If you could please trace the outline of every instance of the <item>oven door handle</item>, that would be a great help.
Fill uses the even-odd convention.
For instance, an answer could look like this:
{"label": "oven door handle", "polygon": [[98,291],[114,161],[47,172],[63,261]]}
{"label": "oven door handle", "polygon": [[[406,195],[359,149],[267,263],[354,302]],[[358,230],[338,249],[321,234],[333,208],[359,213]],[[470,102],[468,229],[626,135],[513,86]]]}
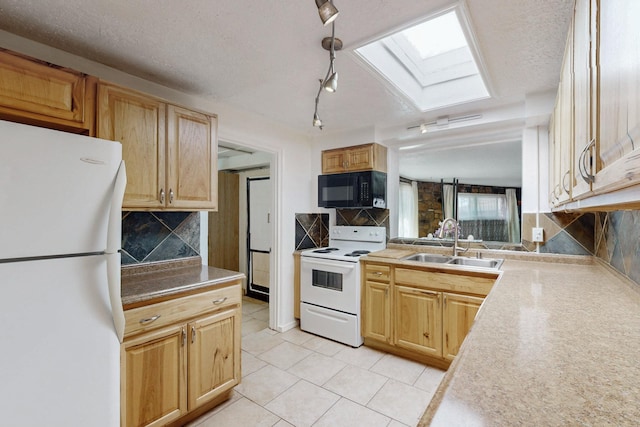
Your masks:
{"label": "oven door handle", "polygon": [[313,261],[304,259],[301,261],[308,264],[310,263],[314,265],[319,265],[337,268],[347,270],[351,270],[355,269],[357,263],[346,262],[342,261],[328,262],[324,262],[314,257]]}

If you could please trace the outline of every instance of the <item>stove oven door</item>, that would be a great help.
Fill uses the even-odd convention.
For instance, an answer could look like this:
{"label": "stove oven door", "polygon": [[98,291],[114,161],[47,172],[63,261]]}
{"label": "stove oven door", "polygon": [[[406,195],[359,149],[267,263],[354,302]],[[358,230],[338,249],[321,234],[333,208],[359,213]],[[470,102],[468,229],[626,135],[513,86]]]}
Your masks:
{"label": "stove oven door", "polygon": [[360,266],[358,262],[352,262],[315,258],[302,256],[301,261],[301,301],[307,303],[352,314],[359,315],[360,307]]}

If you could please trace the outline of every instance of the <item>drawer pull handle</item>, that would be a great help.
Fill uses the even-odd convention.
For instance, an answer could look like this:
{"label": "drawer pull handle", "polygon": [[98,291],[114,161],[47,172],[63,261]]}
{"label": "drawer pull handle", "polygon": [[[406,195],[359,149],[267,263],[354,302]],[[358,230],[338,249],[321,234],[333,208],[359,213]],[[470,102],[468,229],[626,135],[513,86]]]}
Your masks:
{"label": "drawer pull handle", "polygon": [[378,271],[377,271],[373,273],[377,276],[382,276],[382,272]]}
{"label": "drawer pull handle", "polygon": [[218,305],[224,303],[227,299],[227,297],[224,297],[213,301],[214,306],[215,305]]}
{"label": "drawer pull handle", "polygon": [[142,319],[138,322],[143,325],[151,323],[161,317],[160,313],[159,315],[155,315],[149,318]]}

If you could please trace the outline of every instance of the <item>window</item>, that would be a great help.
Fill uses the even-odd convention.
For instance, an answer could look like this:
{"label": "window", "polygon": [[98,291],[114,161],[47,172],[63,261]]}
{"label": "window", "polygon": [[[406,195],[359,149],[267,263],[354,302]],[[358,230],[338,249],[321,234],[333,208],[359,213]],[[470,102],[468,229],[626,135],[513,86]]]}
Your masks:
{"label": "window", "polygon": [[423,22],[362,46],[355,51],[366,64],[380,74],[398,90],[412,100],[420,110],[425,111],[452,105],[488,98],[489,94],[485,82],[476,61],[479,56],[478,50],[468,41],[473,39],[463,6],[456,6]]}
{"label": "window", "polygon": [[487,194],[465,193],[458,193],[458,220],[507,220],[507,203],[505,194]]}

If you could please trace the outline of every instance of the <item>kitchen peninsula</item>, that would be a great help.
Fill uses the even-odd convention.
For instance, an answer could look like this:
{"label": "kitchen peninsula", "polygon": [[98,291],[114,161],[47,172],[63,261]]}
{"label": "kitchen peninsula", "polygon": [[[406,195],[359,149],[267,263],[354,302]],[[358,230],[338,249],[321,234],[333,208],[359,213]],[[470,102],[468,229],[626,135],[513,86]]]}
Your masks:
{"label": "kitchen peninsula", "polygon": [[[640,294],[636,285],[596,258],[585,256],[542,255],[502,251],[498,253],[485,252],[486,256],[505,258],[500,277],[487,297],[466,340],[439,387],[418,426],[561,425],[635,425],[640,416],[640,370],[636,363],[640,349]],[[390,248],[419,250],[415,246],[390,244]]]}

